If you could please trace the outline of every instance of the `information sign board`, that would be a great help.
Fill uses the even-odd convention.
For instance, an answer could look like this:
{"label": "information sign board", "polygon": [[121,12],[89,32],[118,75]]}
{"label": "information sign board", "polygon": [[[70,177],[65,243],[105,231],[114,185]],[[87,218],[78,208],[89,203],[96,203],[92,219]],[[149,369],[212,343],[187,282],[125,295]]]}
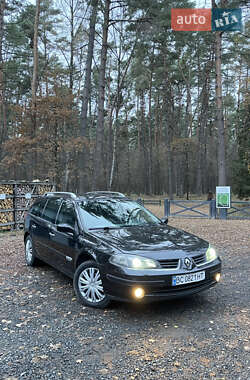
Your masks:
{"label": "information sign board", "polygon": [[216,207],[219,208],[230,208],[231,206],[231,197],[230,186],[220,186],[216,187]]}

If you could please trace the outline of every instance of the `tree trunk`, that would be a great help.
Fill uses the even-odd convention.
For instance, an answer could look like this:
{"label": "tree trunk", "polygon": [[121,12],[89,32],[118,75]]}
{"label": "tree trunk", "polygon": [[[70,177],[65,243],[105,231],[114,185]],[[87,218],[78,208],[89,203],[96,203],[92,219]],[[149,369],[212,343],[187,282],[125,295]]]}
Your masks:
{"label": "tree trunk", "polygon": [[69,152],[65,152],[64,155],[65,153],[65,163],[64,180],[64,188],[61,190],[65,191],[69,191],[69,183],[70,167],[69,169],[70,156]]}
{"label": "tree trunk", "polygon": [[163,103],[164,105],[164,113],[166,137],[167,160],[168,180],[168,191],[169,199],[173,199],[173,154],[171,145],[172,139],[172,129],[171,125],[174,125],[173,120],[174,120],[173,115],[173,98],[171,88],[171,83],[170,83],[168,74],[167,67],[165,67],[164,93]]}
{"label": "tree trunk", "polygon": [[79,166],[80,172],[79,181],[79,185],[80,193],[84,191],[89,190],[89,186],[88,165],[87,161],[89,156],[89,136],[88,113],[88,108],[90,99],[91,89],[91,77],[93,56],[95,35],[95,29],[97,13],[98,5],[98,0],[92,0],[92,8],[90,17],[89,30],[89,36],[87,56],[86,64],[85,69],[85,75],[83,93],[81,115],[81,126],[80,133],[81,137],[87,139],[87,144],[84,144],[83,148],[79,155]]}
{"label": "tree trunk", "polygon": [[[219,186],[226,186],[226,173],[225,150],[225,141],[224,118],[223,112],[222,91],[222,84],[221,61],[222,37],[222,32],[217,31],[215,34],[215,53],[216,75],[216,109],[217,107],[216,116],[216,122],[218,137],[218,182]],[[215,0],[212,0],[212,7],[215,8],[216,6]],[[227,2],[226,0],[222,1],[222,6],[226,6]]]}
{"label": "tree trunk", "polygon": [[216,107],[217,105],[216,119],[218,138],[218,182],[219,186],[226,186],[226,173],[225,150],[225,141],[224,118],[223,112],[222,93],[222,87],[221,64],[221,45],[222,39],[221,32],[216,32],[216,47],[215,51],[216,67]]}
{"label": "tree trunk", "polygon": [[97,14],[98,0],[92,0],[92,9],[90,18],[89,31],[89,35],[88,48],[86,64],[85,73],[84,87],[83,92],[82,106],[81,115],[81,135],[86,137],[88,134],[88,129],[87,118],[88,106],[90,98],[91,86],[91,74],[93,55],[94,46],[95,32],[96,18]]}
{"label": "tree trunk", "polygon": [[[171,143],[169,142],[167,144],[167,156],[168,174],[168,191],[169,199],[172,200],[173,198],[173,179],[172,181],[173,173],[173,160],[171,147]],[[169,125],[168,128],[168,135],[167,140],[169,141],[170,137],[169,134]]]}
{"label": "tree trunk", "polygon": [[46,93],[46,97],[50,96],[49,95],[48,71],[48,54],[47,52],[48,48],[46,32],[45,27],[44,28],[43,32],[44,48],[44,76]]}
{"label": "tree trunk", "polygon": [[126,166],[127,182],[126,193],[130,194],[129,193],[131,192],[131,178],[130,161],[130,152],[129,137],[129,133],[128,116],[128,112],[126,109],[125,126],[127,139],[126,150]]}
{"label": "tree trunk", "polygon": [[[189,179],[189,154],[188,150],[183,154],[185,154],[185,161],[186,165],[185,170],[185,184],[186,196],[186,200],[189,200],[189,192],[190,188]],[[188,147],[186,148],[188,149]]]}
{"label": "tree trunk", "polygon": [[192,136],[192,105],[191,90],[190,79],[190,75],[189,77],[186,85],[187,95],[186,112],[186,125],[188,126],[187,131],[187,137],[191,138]]}
{"label": "tree trunk", "polygon": [[[36,10],[34,24],[34,34],[33,57],[33,74],[31,88],[32,93],[31,108],[31,125],[30,138],[35,139],[36,135],[37,125],[37,98],[38,76],[38,32],[40,13],[40,0],[36,0]],[[35,147],[32,159],[31,168],[31,178],[36,176],[36,169],[38,160],[38,156],[37,151]],[[34,145],[35,141],[34,140],[33,144]]]}
{"label": "tree trunk", "polygon": [[69,73],[69,87],[72,93],[74,82],[74,45],[75,41],[74,30],[74,1],[72,0],[70,4],[70,54]]}
{"label": "tree trunk", "polygon": [[[121,75],[120,58],[119,56],[118,65],[118,69],[117,88],[116,103],[115,118],[113,136],[113,144],[112,148],[110,145],[110,152],[112,152],[111,165],[109,179],[108,189],[111,190],[112,188],[113,181],[114,177],[114,172],[116,160],[117,140],[118,119],[120,108],[120,81]],[[110,137],[112,137],[112,121],[111,122],[111,126],[110,124],[111,129],[110,133]],[[112,120],[113,108],[112,106],[111,109],[111,120]],[[120,56],[120,51],[119,54]]]}
{"label": "tree trunk", "polygon": [[0,0],[0,156],[1,154],[1,146],[4,140],[4,137],[6,133],[7,124],[6,119],[6,105],[5,92],[4,73],[4,69],[3,50],[3,46],[4,24],[4,18],[5,4],[5,0]]}
{"label": "tree trunk", "polygon": [[118,64],[117,71],[118,69],[117,82],[117,86],[116,95],[113,104],[111,105],[110,118],[110,136],[112,137],[112,118],[114,107],[115,109],[115,119],[113,137],[113,146],[110,146],[110,151],[112,154],[110,173],[109,180],[109,190],[111,190],[113,182],[115,165],[116,163],[117,139],[117,130],[119,121],[118,118],[120,109],[122,104],[121,103],[122,89],[131,61],[135,47],[136,41],[133,48],[134,49],[132,49],[125,68],[123,74],[123,76],[121,72],[121,56],[122,54],[121,45],[120,45],[118,57]]}
{"label": "tree trunk", "polygon": [[36,104],[37,99],[36,95],[37,89],[38,68],[38,31],[40,12],[40,0],[36,0],[36,9],[34,27],[34,36],[33,57],[33,74],[31,90],[32,90],[32,111],[33,131],[33,136],[35,135],[36,129],[36,110],[37,102]]}
{"label": "tree trunk", "polygon": [[103,153],[104,129],[104,111],[105,89],[105,85],[106,63],[107,59],[108,39],[109,17],[111,0],[105,0],[104,18],[103,29],[102,42],[101,57],[101,61],[99,73],[99,83],[98,106],[97,126],[96,135],[96,147],[94,163],[93,179],[92,188],[96,190],[98,188],[101,190],[106,188],[103,172],[103,159],[102,161]]}
{"label": "tree trunk", "polygon": [[153,159],[152,140],[152,84],[153,74],[151,70],[150,77],[149,97],[148,103],[149,102],[148,122],[149,142],[149,148],[148,167],[148,176],[149,194],[151,195],[153,192]]}
{"label": "tree trunk", "polygon": [[186,87],[187,96],[186,97],[186,104],[185,119],[185,123],[187,127],[185,131],[185,137],[192,137],[192,123],[193,119],[192,112],[192,106],[191,87],[191,80],[190,69],[189,67],[187,75],[184,74],[180,61],[179,63],[179,67],[180,71],[185,83]]}
{"label": "tree trunk", "polygon": [[162,182],[160,177],[161,175],[160,154],[161,149],[160,148],[160,126],[162,123],[161,113],[159,101],[159,95],[157,95],[157,98],[155,115],[156,123],[155,121],[154,142],[155,163],[155,170],[154,168],[155,174],[155,185],[154,183],[155,194],[161,194],[162,192]]}
{"label": "tree trunk", "polygon": [[114,130],[113,137],[113,148],[111,165],[109,181],[108,190],[111,190],[112,188],[113,181],[114,177],[114,172],[116,160],[117,141],[117,137],[118,119],[118,115],[119,111],[117,110],[116,114]]}
{"label": "tree trunk", "polygon": [[[202,88],[200,98],[201,107],[200,108],[200,113],[198,119],[198,128],[197,132],[198,138],[198,152],[197,165],[196,186],[196,191],[197,195],[201,195],[204,190],[204,180],[205,166],[206,156],[205,158],[206,128],[208,116],[209,96],[209,78],[211,71],[213,62],[211,57],[211,60],[206,64],[203,75],[204,79],[203,87]],[[208,189],[205,190],[208,191]]]}
{"label": "tree trunk", "polygon": [[150,182],[149,175],[149,156],[148,147],[147,140],[148,142],[147,129],[147,125],[145,115],[145,101],[144,90],[140,90],[140,109],[141,139],[141,147],[143,155],[143,182],[144,186],[143,191],[146,194],[150,194],[150,189],[149,180]]}
{"label": "tree trunk", "polygon": [[56,187],[56,191],[60,191],[61,189],[60,184],[61,186],[61,178],[59,160],[59,153],[58,134],[58,123],[59,122],[55,121],[54,129],[53,144],[53,160],[54,164],[53,181]]}

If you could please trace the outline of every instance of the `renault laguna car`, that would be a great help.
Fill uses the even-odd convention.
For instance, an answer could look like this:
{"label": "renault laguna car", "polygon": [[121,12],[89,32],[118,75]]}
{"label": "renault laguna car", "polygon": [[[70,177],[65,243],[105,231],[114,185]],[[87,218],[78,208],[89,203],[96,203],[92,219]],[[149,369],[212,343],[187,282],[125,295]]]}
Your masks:
{"label": "renault laguna car", "polygon": [[141,205],[120,193],[108,192],[95,192],[87,193],[83,196],[77,196],[73,193],[47,193],[35,201],[26,216],[24,230],[25,254],[26,262],[29,266],[33,266],[41,260],[57,269],[72,278],[75,292],[79,301],[86,305],[99,308],[106,307],[112,299],[141,302],[171,299],[191,295],[205,290],[213,286],[219,281],[221,272],[221,261],[215,249],[206,241],[196,236],[168,225],[166,219],[162,221]]}

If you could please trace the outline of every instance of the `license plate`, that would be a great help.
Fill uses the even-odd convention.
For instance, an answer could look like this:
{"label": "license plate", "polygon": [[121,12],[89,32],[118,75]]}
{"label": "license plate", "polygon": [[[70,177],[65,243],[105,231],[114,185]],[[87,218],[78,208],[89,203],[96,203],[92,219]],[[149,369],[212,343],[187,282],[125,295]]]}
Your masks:
{"label": "license plate", "polygon": [[172,286],[184,285],[185,284],[202,281],[203,280],[205,279],[205,271],[201,271],[199,272],[186,274],[184,275],[177,275],[172,277]]}

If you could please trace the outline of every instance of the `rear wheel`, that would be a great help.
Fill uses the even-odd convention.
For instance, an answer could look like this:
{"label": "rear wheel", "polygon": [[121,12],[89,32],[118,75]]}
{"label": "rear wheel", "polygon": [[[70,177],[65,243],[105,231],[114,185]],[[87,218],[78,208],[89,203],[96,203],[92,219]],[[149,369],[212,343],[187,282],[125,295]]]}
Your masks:
{"label": "rear wheel", "polygon": [[25,241],[25,256],[26,264],[29,266],[35,266],[38,264],[38,260],[36,257],[35,253],[35,249],[34,249],[32,240],[30,236],[28,236]]}
{"label": "rear wheel", "polygon": [[76,294],[79,301],[85,305],[97,308],[103,308],[107,306],[110,302],[109,297],[105,294],[100,273],[99,268],[96,262],[92,261],[88,261],[81,264],[77,269],[75,273],[73,282],[74,284],[74,289]]}

